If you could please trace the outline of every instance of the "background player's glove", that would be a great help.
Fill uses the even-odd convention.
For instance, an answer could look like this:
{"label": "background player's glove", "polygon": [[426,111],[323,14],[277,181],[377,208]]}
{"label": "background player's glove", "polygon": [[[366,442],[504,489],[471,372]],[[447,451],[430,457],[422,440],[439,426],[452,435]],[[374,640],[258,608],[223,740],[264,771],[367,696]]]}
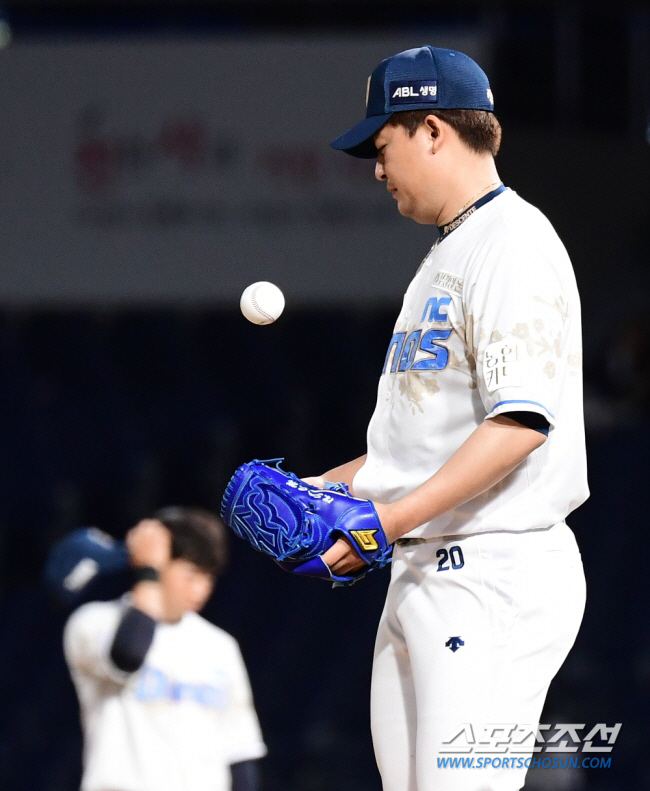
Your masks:
{"label": "background player's glove", "polygon": [[[372,502],[352,496],[344,483],[336,484],[325,489],[311,487],[292,473],[287,473],[280,468],[281,458],[264,462],[255,460],[239,467],[228,484],[221,505],[221,515],[226,524],[255,548],[273,557],[283,569],[300,574],[333,580],[337,583],[350,584],[361,578],[366,572],[388,564],[392,552]],[[320,556],[330,548],[340,537],[346,537],[367,566],[355,574],[338,576],[331,572]]]}

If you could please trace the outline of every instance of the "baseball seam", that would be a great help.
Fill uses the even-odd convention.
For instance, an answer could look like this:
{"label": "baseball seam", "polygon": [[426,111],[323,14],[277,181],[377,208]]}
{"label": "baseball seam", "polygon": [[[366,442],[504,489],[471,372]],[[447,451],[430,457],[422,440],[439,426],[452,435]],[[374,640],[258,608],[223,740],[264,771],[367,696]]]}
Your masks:
{"label": "baseball seam", "polygon": [[270,320],[270,321],[274,321],[276,319],[271,315],[263,310],[256,300],[256,294],[260,287],[259,286],[253,290],[251,294],[251,302],[254,308],[264,317]]}

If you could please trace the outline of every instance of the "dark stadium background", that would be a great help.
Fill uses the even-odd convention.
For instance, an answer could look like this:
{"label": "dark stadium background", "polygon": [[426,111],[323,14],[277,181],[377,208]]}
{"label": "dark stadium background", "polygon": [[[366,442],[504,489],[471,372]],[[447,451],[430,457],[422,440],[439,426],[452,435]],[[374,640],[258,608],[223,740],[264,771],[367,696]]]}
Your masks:
{"label": "dark stadium background", "polygon": [[[378,376],[399,301],[356,308],[344,302],[309,307],[290,303],[278,324],[260,329],[242,321],[236,305],[86,306],[13,305],[2,299],[2,242],[0,238],[0,788],[6,791],[71,791],[79,787],[81,738],[76,703],[60,649],[64,614],[52,608],[39,584],[43,561],[52,542],[75,526],[96,524],[119,538],[142,516],[169,502],[216,508],[231,471],[245,459],[283,456],[300,475],[315,474],[362,452]],[[647,748],[650,711],[649,527],[647,494],[650,471],[650,286],[650,9],[642,2],[415,2],[302,0],[275,2],[16,2],[3,5],[15,42],[117,37],[278,33],[417,31],[420,26],[486,26],[497,40],[491,77],[506,135],[498,163],[502,178],[550,216],[571,254],[583,298],[585,335],[585,397],[592,498],[569,519],[582,549],[588,582],[588,606],[577,644],[552,685],[544,721],[623,724],[610,767],[567,777],[537,775],[526,788],[626,791],[650,788]],[[388,576],[382,572],[349,589],[332,590],[319,582],[293,579],[234,539],[231,564],[207,608],[205,615],[237,637],[245,655],[269,752],[263,771],[265,791],[379,791],[369,734],[368,695],[373,639]]]}

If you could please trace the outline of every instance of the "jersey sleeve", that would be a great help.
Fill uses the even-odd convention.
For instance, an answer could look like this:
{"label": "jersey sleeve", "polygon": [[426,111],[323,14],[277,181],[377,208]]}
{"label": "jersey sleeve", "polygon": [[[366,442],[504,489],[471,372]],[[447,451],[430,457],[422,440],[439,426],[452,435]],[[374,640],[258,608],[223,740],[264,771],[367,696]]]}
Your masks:
{"label": "jersey sleeve", "polygon": [[481,264],[476,275],[466,286],[464,297],[467,343],[476,365],[476,382],[488,418],[508,412],[521,411],[540,413],[553,428],[562,380],[561,370],[566,364],[566,327],[570,312],[575,306],[569,305],[559,275],[547,259],[524,244],[498,251],[491,251]]}
{"label": "jersey sleeve", "polygon": [[233,639],[232,650],[231,677],[231,689],[230,702],[226,716],[227,736],[226,756],[227,762],[231,764],[263,757],[267,751],[262,736],[260,727],[253,703],[252,693],[246,669],[237,643]]}
{"label": "jersey sleeve", "polygon": [[123,610],[119,602],[93,602],[82,606],[71,615],[66,624],[64,631],[64,651],[67,663],[74,676],[78,674],[102,680],[107,680],[120,684],[126,683],[130,677],[130,673],[119,670],[110,659],[110,651]]}

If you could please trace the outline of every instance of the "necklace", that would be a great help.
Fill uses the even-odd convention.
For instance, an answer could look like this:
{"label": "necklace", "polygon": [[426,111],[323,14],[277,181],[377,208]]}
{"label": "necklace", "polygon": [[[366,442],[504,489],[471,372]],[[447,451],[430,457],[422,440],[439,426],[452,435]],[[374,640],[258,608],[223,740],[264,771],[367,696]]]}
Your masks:
{"label": "necklace", "polygon": [[[506,190],[506,188],[501,182],[494,182],[473,196],[467,204],[465,204],[453,219],[444,225],[438,227],[439,237],[436,244],[443,240],[453,231],[459,227],[478,209]],[[485,193],[477,201],[476,199],[481,193]],[[497,189],[491,189],[497,185]]]}
{"label": "necklace", "polygon": [[470,198],[461,208],[454,216],[454,219],[460,215],[465,209],[471,205],[478,196],[496,186],[502,182],[496,181],[490,184],[486,187],[481,189]]}

